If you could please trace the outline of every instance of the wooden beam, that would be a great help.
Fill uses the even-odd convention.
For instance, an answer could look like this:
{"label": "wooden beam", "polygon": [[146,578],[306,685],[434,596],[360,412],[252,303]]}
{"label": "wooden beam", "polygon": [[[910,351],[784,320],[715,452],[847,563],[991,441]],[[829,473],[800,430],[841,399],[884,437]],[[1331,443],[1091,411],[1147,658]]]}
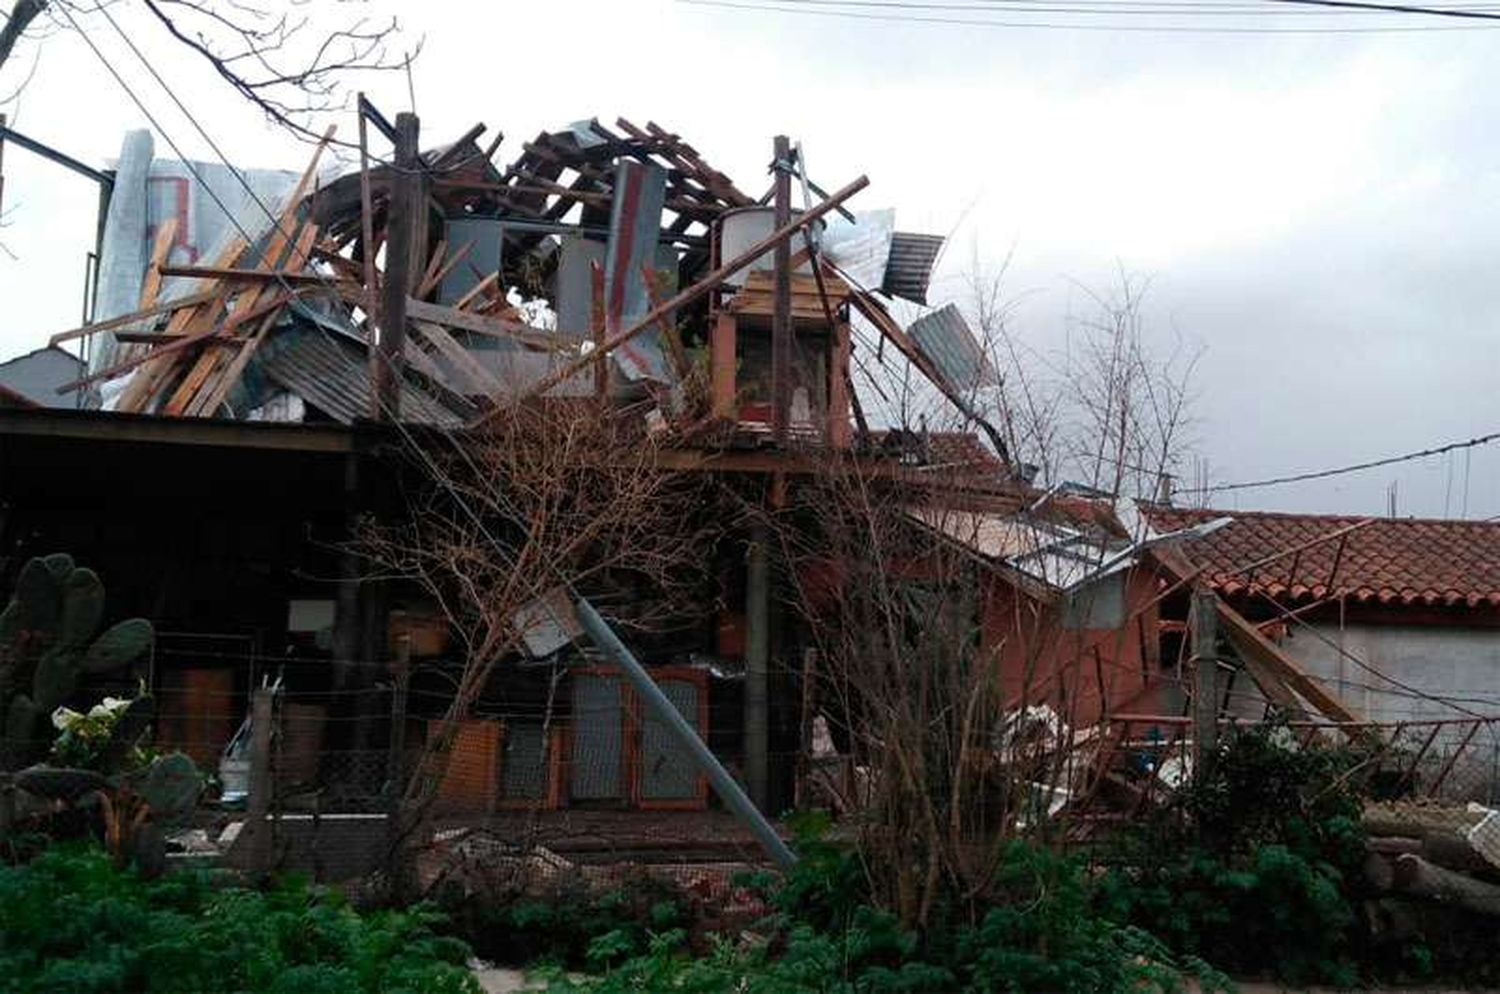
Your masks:
{"label": "wooden beam", "polygon": [[474,356],[451,336],[445,329],[438,325],[413,319],[413,329],[430,342],[465,379],[469,381],[474,393],[496,396],[504,392],[504,385],[482,366]]}
{"label": "wooden beam", "polygon": [[[791,371],[792,336],[790,239],[783,239],[777,243],[773,255],[773,296],[771,342],[772,436],[777,445],[784,444],[788,425],[792,392]],[[786,227],[791,221],[790,186],[790,142],[786,135],[777,135],[773,143],[774,196],[774,222],[777,229]]]}
{"label": "wooden beam", "polygon": [[172,215],[158,229],[140,300],[140,308],[147,309],[156,305],[162,284],[163,276],[163,268],[167,263],[172,245],[178,226],[178,217]]}
{"label": "wooden beam", "polygon": [[385,277],[373,395],[376,419],[400,421],[400,383],[404,367],[404,340],[407,332],[408,302],[419,281],[419,252],[425,251],[425,223],[418,223],[427,216],[425,173],[419,150],[419,121],[415,114],[404,112],[396,117],[395,163],[388,209]]}
{"label": "wooden beam", "polygon": [[412,319],[464,330],[491,337],[511,339],[539,351],[557,351],[563,344],[560,334],[547,332],[525,324],[479,314],[412,298],[406,300],[406,314]]}
{"label": "wooden beam", "polygon": [[218,295],[218,291],[211,290],[158,303],[152,306],[128,314],[82,326],[52,335],[49,339],[49,344],[53,345],[107,331],[129,326],[148,319],[199,305],[213,299]]}
{"label": "wooden beam", "polygon": [[[1325,687],[1290,656],[1264,636],[1256,625],[1216,596],[1215,600],[1218,620],[1224,634],[1229,638],[1257,681],[1277,703],[1287,707],[1286,696],[1278,694],[1270,688],[1278,684],[1293,692],[1326,716],[1336,721],[1350,723],[1363,721],[1362,716]],[[1183,553],[1169,547],[1159,547],[1149,551],[1153,558],[1179,579],[1194,573],[1196,569]]]}
{"label": "wooden beam", "polygon": [[734,314],[722,310],[717,316],[711,335],[710,351],[711,365],[711,410],[714,417],[732,420],[737,418],[736,393],[736,380],[737,320]]}
{"label": "wooden beam", "polygon": [[333,278],[325,275],[272,269],[221,268],[198,266],[163,266],[159,269],[162,275],[199,279],[212,279],[226,282],[263,283],[288,283],[294,285],[324,285],[334,282]]}

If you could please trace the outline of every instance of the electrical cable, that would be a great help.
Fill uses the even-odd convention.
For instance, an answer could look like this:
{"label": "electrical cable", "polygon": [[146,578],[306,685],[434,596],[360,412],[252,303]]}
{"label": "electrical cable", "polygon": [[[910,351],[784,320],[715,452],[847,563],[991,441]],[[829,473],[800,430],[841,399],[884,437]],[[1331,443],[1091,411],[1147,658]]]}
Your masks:
{"label": "electrical cable", "polygon": [[1424,25],[1366,27],[1306,27],[1196,26],[1180,24],[1157,25],[1090,23],[1060,23],[1049,21],[1022,21],[950,16],[928,16],[905,13],[884,13],[847,9],[817,9],[804,6],[775,6],[774,3],[794,3],[796,0],[764,0],[760,2],[745,0],[675,0],[680,4],[713,8],[885,22],[938,24],[951,26],[1134,33],[1254,35],[1415,33],[1475,30],[1491,30],[1489,25],[1436,26]]}
{"label": "electrical cable", "polygon": [[1500,432],[1493,432],[1464,441],[1447,443],[1443,445],[1418,451],[1331,469],[1294,474],[1266,479],[1185,489],[1177,492],[1188,494],[1224,492],[1264,487],[1327,478],[1400,463],[1459,450],[1468,450],[1500,440]]}

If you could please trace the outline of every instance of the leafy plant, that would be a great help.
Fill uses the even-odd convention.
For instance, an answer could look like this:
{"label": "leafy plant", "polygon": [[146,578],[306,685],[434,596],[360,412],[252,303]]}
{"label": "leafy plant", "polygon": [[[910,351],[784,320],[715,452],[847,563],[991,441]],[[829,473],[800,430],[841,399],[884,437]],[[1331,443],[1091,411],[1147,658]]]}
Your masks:
{"label": "leafy plant", "polygon": [[1271,972],[1286,982],[1354,983],[1359,921],[1355,912],[1365,846],[1360,821],[1360,783],[1350,774],[1362,764],[1359,748],[1302,747],[1284,727],[1264,726],[1238,730],[1224,741],[1208,775],[1197,780],[1182,795],[1181,808],[1126,840],[1117,856],[1120,866],[1100,884],[1098,901],[1114,916],[1151,931],[1175,952],[1203,957],[1222,968],[1252,974]]}
{"label": "leafy plant", "polygon": [[10,991],[85,994],[128,990],[145,994],[214,990],[290,992],[433,992],[437,994],[479,994],[479,986],[465,965],[470,952],[462,942],[436,933],[442,918],[425,908],[358,914],[336,894],[293,880],[265,893],[230,886],[224,878],[189,870],[154,881],[118,868],[98,848],[58,847],[26,865],[0,868],[0,975]]}

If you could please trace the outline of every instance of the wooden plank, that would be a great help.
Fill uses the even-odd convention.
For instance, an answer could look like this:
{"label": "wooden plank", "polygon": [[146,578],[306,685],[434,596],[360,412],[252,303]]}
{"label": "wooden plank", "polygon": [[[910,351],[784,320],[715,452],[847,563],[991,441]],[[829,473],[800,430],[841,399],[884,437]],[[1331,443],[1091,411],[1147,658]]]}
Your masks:
{"label": "wooden plank", "polygon": [[466,378],[477,393],[493,396],[504,392],[504,386],[440,325],[413,319],[412,325],[425,338]]}
{"label": "wooden plank", "polygon": [[425,298],[440,286],[443,280],[465,259],[475,246],[476,242],[470,241],[449,257],[436,272],[431,272],[424,279],[416,294],[420,298]]}
{"label": "wooden plank", "polygon": [[[323,150],[333,131],[332,126],[314,153],[312,160],[277,222],[264,254],[270,265],[283,267],[291,272],[272,272],[277,286],[262,286],[253,291],[251,296],[225,323],[219,334],[229,338],[251,320],[250,315],[268,301],[285,302],[289,295],[282,289],[306,265],[319,234],[317,226],[309,222],[296,229],[301,202]],[[169,400],[163,412],[169,416],[179,416],[202,410],[213,398],[228,395],[224,379],[242,368],[249,359],[245,349],[232,360],[227,360],[217,349],[202,354]],[[274,321],[274,315],[266,315],[265,328]],[[217,372],[218,378],[205,390],[205,386]],[[264,328],[256,333],[256,340],[265,333]],[[247,351],[255,351],[252,344]]]}
{"label": "wooden plank", "polygon": [[[1363,721],[1362,716],[1303,669],[1296,661],[1263,635],[1258,627],[1220,598],[1216,598],[1218,618],[1226,636],[1230,639],[1256,679],[1266,689],[1279,683],[1294,692],[1327,717],[1340,722],[1350,723]],[[1178,578],[1190,575],[1196,569],[1183,553],[1169,547],[1159,547],[1150,551],[1154,558]]]}
{"label": "wooden plank", "polygon": [[477,301],[488,297],[490,291],[498,285],[501,274],[497,271],[488,275],[469,291],[460,298],[453,306],[458,310],[467,310]]}
{"label": "wooden plank", "polygon": [[544,331],[525,324],[482,315],[411,298],[407,298],[407,315],[412,319],[464,330],[492,337],[512,339],[539,351],[556,351],[567,344],[559,340],[565,336]]}
{"label": "wooden plank", "polygon": [[719,312],[711,334],[711,410],[714,417],[733,420],[737,417],[736,398],[736,319],[732,313]]}
{"label": "wooden plank", "polygon": [[330,277],[320,274],[288,271],[284,269],[270,270],[264,269],[224,268],[201,266],[165,266],[161,268],[162,275],[198,279],[211,279],[234,283],[290,283],[294,285],[326,284],[332,281]]}
{"label": "wooden plank", "polygon": [[[113,378],[121,375],[151,360],[172,355],[201,340],[206,336],[208,332],[200,332],[192,334],[170,331],[171,341],[148,354],[115,364],[107,368],[80,378],[57,388],[58,393],[68,393],[94,382]],[[199,308],[194,308],[192,312],[197,312]],[[190,312],[178,312],[185,315]]]}
{"label": "wooden plank", "polygon": [[159,303],[147,308],[106,320],[85,325],[52,335],[49,339],[49,344],[53,345],[132,325],[145,320],[196,306],[214,299],[218,291],[209,290],[195,294]]}
{"label": "wooden plank", "polygon": [[448,248],[447,240],[440,240],[430,256],[427,263],[420,276],[413,284],[419,288],[413,295],[419,297],[425,297],[425,293],[420,292],[420,287],[425,286],[432,277],[443,264],[443,260]]}
{"label": "wooden plank", "polygon": [[178,217],[172,216],[161,225],[157,232],[140,300],[140,308],[144,310],[154,307],[157,302],[163,279],[163,268],[167,263],[178,226]]}
{"label": "wooden plank", "polygon": [[188,410],[190,416],[213,416],[238,381],[244,369],[280,316],[271,312],[263,318],[260,326],[252,337],[243,342],[237,354],[229,360],[213,384],[200,392],[198,397]]}

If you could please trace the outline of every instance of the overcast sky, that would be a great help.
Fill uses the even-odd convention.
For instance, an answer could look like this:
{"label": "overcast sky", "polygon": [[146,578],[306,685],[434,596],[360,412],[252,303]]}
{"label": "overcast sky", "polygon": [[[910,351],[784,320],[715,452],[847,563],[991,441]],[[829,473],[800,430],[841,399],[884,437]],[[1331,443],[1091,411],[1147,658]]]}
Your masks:
{"label": "overcast sky", "polygon": [[[1042,351],[1056,346],[1080,301],[1076,283],[1107,289],[1119,267],[1150,278],[1147,327],[1165,343],[1176,333],[1201,344],[1195,438],[1219,483],[1349,464],[1500,431],[1500,278],[1500,32],[1485,29],[1404,33],[1208,34],[1017,29],[740,10],[664,2],[484,4],[432,0],[398,6],[410,39],[426,38],[411,81],[427,142],[446,141],[480,120],[505,132],[501,161],[537,132],[582,118],[654,120],[685,135],[709,161],[759,193],[775,132],[802,140],[812,174],[830,189],[866,172],[873,183],[854,206],[896,206],[899,228],[953,234],[938,291],[953,293],[974,249],[991,263],[1014,254],[1007,278],[1015,335]],[[91,183],[12,147],[5,152],[4,220],[0,260],[0,358],[28,350],[78,321],[85,254],[92,245],[97,193]],[[18,51],[0,78],[0,97],[36,68],[19,101],[7,107],[17,128],[98,167],[117,154],[123,131],[147,122],[79,37],[60,31]],[[1331,480],[1223,494],[1224,507],[1384,513],[1393,480],[1403,516],[1500,516],[1500,444]],[[126,3],[116,17],[238,165],[301,169],[309,149],[275,132]],[[189,156],[213,157],[106,24],[88,20],[91,36]],[[1123,14],[1089,23],[1352,27],[1398,24],[1451,27],[1484,22],[1271,17],[1133,19]],[[391,114],[409,103],[406,78],[366,79],[365,88]],[[1011,16],[956,10],[955,19]],[[315,4],[342,16],[356,4]],[[352,113],[337,123],[353,137]],[[861,11],[901,13],[877,3]]]}

